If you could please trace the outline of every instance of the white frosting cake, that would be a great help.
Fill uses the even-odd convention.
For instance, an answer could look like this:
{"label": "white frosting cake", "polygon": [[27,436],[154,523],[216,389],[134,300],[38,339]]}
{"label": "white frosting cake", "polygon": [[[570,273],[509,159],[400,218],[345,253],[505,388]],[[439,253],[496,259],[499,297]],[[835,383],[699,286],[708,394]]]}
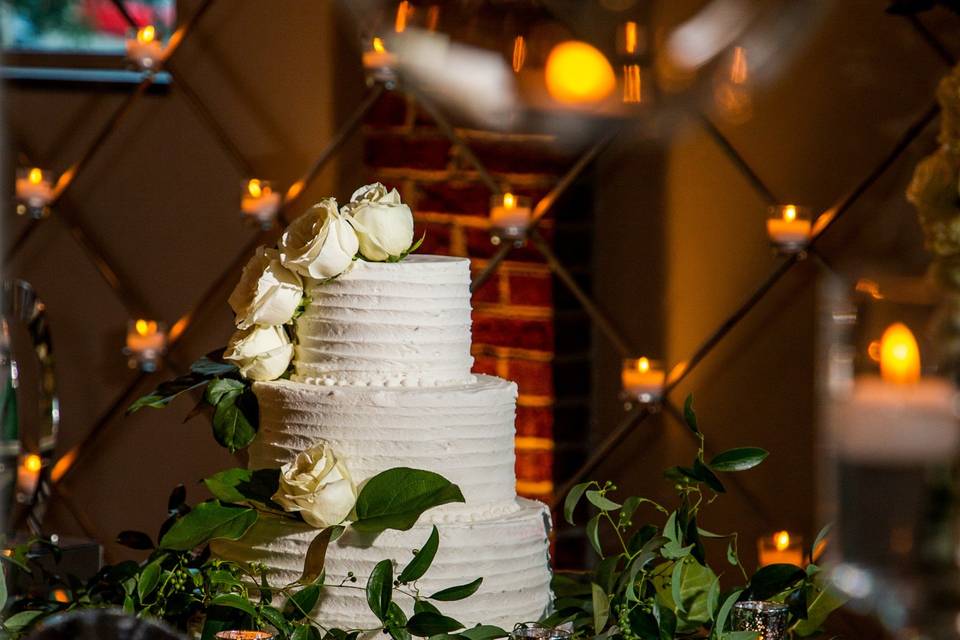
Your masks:
{"label": "white frosting cake", "polygon": [[[350,532],[329,547],[326,558],[327,584],[340,584],[351,571],[363,585],[377,561],[391,557],[398,572],[427,539],[434,523],[438,523],[441,545],[429,572],[416,584],[423,595],[483,577],[479,592],[463,601],[439,603],[442,611],[469,626],[482,622],[510,629],[516,623],[539,619],[551,603],[548,543],[549,512],[543,504],[515,496],[514,426],[517,385],[497,378],[471,374],[469,260],[435,256],[411,256],[399,263],[356,262],[351,270],[333,281],[307,283],[310,304],[296,324],[297,342],[293,380],[255,383],[261,414],[258,436],[250,448],[250,468],[279,467],[322,439],[328,442],[358,484],[391,467],[410,467],[437,472],[458,485],[467,501],[428,510],[410,531],[388,530],[376,537]],[[299,578],[307,548],[318,531],[274,519],[261,519],[241,541],[218,541],[213,549],[224,558],[265,564],[271,571],[271,582],[281,586]],[[326,588],[314,616],[324,624],[346,628],[376,628],[362,589]],[[399,600],[402,607],[411,615],[412,602]]]}

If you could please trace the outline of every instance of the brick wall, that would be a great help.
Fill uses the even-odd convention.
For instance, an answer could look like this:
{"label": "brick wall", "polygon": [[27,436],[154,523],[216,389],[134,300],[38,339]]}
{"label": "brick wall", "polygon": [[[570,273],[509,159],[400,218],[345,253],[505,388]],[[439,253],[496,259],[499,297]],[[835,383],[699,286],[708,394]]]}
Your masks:
{"label": "brick wall", "polygon": [[[520,495],[548,500],[554,488],[554,422],[555,394],[554,371],[557,339],[554,282],[540,255],[526,247],[513,250],[494,276],[474,294],[473,352],[476,372],[491,374],[515,381],[519,387],[517,422],[517,488]],[[428,233],[420,252],[471,257],[473,272],[483,269],[496,247],[491,244],[486,223],[490,192],[478,178],[477,173],[414,102],[399,94],[385,93],[364,124],[364,159],[372,178],[397,188],[415,212],[418,231]],[[498,182],[506,183],[514,193],[531,196],[535,201],[547,193],[573,159],[559,150],[548,136],[535,134],[505,134],[459,128],[460,134]],[[555,221],[551,215],[540,226],[548,240],[554,235]]]}

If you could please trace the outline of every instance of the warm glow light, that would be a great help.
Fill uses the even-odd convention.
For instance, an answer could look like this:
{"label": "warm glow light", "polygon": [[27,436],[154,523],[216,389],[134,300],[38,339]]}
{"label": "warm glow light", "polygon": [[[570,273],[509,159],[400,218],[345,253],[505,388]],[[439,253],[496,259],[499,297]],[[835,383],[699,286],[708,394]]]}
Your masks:
{"label": "warm glow light", "polygon": [[868,356],[875,362],[879,363],[881,359],[881,344],[879,340],[872,340],[868,346]]}
{"label": "warm glow light", "polygon": [[378,53],[384,53],[386,50],[382,39],[378,37],[374,37],[372,43],[373,49]]}
{"label": "warm glow light", "polygon": [[791,541],[789,532],[785,531],[780,531],[774,534],[773,539],[775,547],[779,551],[783,551],[787,549],[790,545],[790,541]]}
{"label": "warm glow light", "polygon": [[517,35],[514,40],[512,63],[512,67],[513,71],[519,73],[522,69],[524,65],[526,57],[526,43],[525,38],[521,35]]}
{"label": "warm glow light", "polygon": [[408,17],[412,12],[412,8],[408,0],[402,0],[399,4],[397,10],[395,22],[395,31],[400,34],[406,30]]}
{"label": "warm glow light", "polygon": [[43,177],[42,169],[36,168],[31,168],[28,174],[28,180],[30,184],[36,185],[41,184]]}
{"label": "warm glow light", "polygon": [[783,219],[789,222],[795,220],[797,216],[797,208],[793,205],[787,205],[783,211]]}
{"label": "warm glow light", "polygon": [[623,102],[627,104],[638,104],[642,102],[642,83],[641,68],[637,63],[623,66]]}
{"label": "warm glow light", "polygon": [[430,31],[436,31],[438,25],[440,12],[440,5],[434,5],[429,7],[427,14],[427,29]]}
{"label": "warm glow light", "polygon": [[62,603],[66,603],[70,602],[69,596],[66,590],[62,589],[54,589],[51,594],[52,599],[56,602]]}
{"label": "warm glow light", "polygon": [[864,278],[863,278],[856,283],[855,287],[856,291],[869,294],[873,298],[879,300],[884,298],[880,291],[878,282]]}
{"label": "warm glow light", "polygon": [[738,46],[733,49],[733,59],[730,71],[730,81],[734,84],[746,84],[748,77],[748,70],[746,53],[743,47]]}
{"label": "warm glow light", "polygon": [[555,46],[548,55],[545,72],[546,85],[549,93],[557,101],[568,104],[581,104],[598,102],[609,96],[616,86],[616,78],[609,62],[602,52],[587,43],[579,41],[566,41]]}
{"label": "warm glow light", "polygon": [[248,183],[248,192],[252,198],[258,198],[262,196],[263,192],[261,181],[257,179],[251,179]]}
{"label": "warm glow light", "polygon": [[638,47],[638,26],[636,21],[629,21],[624,24],[624,51],[628,54],[633,54],[637,53]]}
{"label": "warm glow light", "polygon": [[38,473],[42,467],[42,461],[39,455],[35,454],[28,454],[23,461],[23,466],[25,470],[31,473]]}
{"label": "warm glow light", "polygon": [[512,193],[506,192],[503,197],[503,206],[506,208],[511,209],[516,206],[516,201],[515,197]]}
{"label": "warm glow light", "polygon": [[901,323],[894,323],[885,330],[881,339],[880,365],[882,378],[887,381],[897,384],[913,384],[920,378],[920,357],[918,345],[914,336],[907,326]]}
{"label": "warm glow light", "polygon": [[65,454],[55,463],[51,472],[51,478],[54,483],[59,482],[69,470],[77,459],[78,449],[74,448]]}
{"label": "warm glow light", "polygon": [[156,39],[156,28],[152,25],[147,25],[138,30],[136,36],[137,41],[143,44],[148,44]]}
{"label": "warm glow light", "polygon": [[148,321],[144,319],[138,319],[135,324],[135,330],[139,335],[144,336],[155,334],[157,332],[158,326],[155,321]]}
{"label": "warm glow light", "polygon": [[644,357],[637,360],[637,370],[641,372],[645,372],[649,371],[650,367],[650,362],[648,358]]}

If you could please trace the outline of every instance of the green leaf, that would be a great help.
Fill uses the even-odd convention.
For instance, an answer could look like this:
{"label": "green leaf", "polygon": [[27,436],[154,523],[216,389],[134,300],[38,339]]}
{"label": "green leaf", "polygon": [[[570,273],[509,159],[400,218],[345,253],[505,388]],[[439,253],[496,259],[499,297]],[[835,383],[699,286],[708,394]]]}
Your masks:
{"label": "green leaf", "polygon": [[730,631],[732,632],[727,632],[721,635],[721,640],[758,640],[759,636],[758,632],[752,631]]}
{"label": "green leaf", "polygon": [[290,640],[322,640],[323,636],[319,630],[310,624],[306,624],[302,625],[297,625],[290,636]]}
{"label": "green leaf", "polygon": [[812,544],[809,551],[809,557],[811,562],[815,562],[817,560],[816,555],[817,551],[821,544],[827,540],[830,534],[832,528],[832,524],[828,523],[819,531]]}
{"label": "green leaf", "polygon": [[326,553],[330,543],[335,541],[341,536],[345,529],[343,525],[334,525],[325,528],[317,534],[311,542],[305,557],[303,573],[298,581],[301,585],[315,582],[323,573]]}
{"label": "green leaf", "polygon": [[283,614],[286,619],[292,622],[301,620],[308,617],[316,606],[321,594],[321,586],[318,584],[312,584],[298,591],[288,598],[283,610]]}
{"label": "green leaf", "polygon": [[586,496],[589,502],[603,511],[614,511],[619,509],[623,506],[606,498],[601,492],[597,490],[586,491]]}
{"label": "green leaf", "polygon": [[479,578],[469,583],[443,589],[429,596],[430,600],[445,601],[455,601],[464,599],[474,594],[482,584],[483,578]]}
{"label": "green leaf", "polygon": [[224,397],[232,393],[242,393],[246,386],[244,382],[234,379],[213,378],[207,386],[204,394],[204,398],[207,403],[213,406],[219,404]]}
{"label": "green leaf", "polygon": [[116,542],[126,547],[137,550],[152,550],[154,545],[150,536],[143,532],[130,530],[124,530],[117,535]]}
{"label": "green leaf", "polygon": [[766,450],[754,447],[745,447],[741,448],[734,448],[716,455],[709,463],[709,467],[716,471],[725,472],[734,472],[747,470],[757,466],[765,460],[769,454]]}
{"label": "green leaf", "polygon": [[147,565],[140,574],[137,581],[137,594],[141,603],[144,603],[146,598],[154,591],[159,581],[161,570],[161,564],[160,560],[156,560]]}
{"label": "green leaf", "polygon": [[205,385],[209,382],[210,377],[191,373],[160,384],[155,390],[132,403],[126,410],[126,414],[129,415],[145,407],[158,408],[163,408],[181,394]]}
{"label": "green leaf", "polygon": [[696,434],[700,434],[697,418],[693,405],[694,399],[693,394],[689,394],[685,400],[683,414],[685,423],[692,432]]}
{"label": "green leaf", "polygon": [[393,571],[392,562],[388,559],[378,562],[368,579],[366,587],[366,596],[368,605],[371,610],[381,622],[385,622],[392,595]]}
{"label": "green leaf", "polygon": [[707,594],[707,610],[711,621],[715,620],[720,604],[719,600],[720,596],[720,585],[719,578],[715,578],[711,584]]}
{"label": "green leaf", "polygon": [[688,556],[675,562],[671,576],[657,570],[658,574],[652,580],[657,593],[657,600],[661,606],[675,613],[678,620],[678,631],[690,632],[711,619],[708,596],[711,585],[717,577],[711,569],[702,565],[693,558]]}
{"label": "green leaf", "polygon": [[783,602],[788,605],[791,614],[798,619],[806,619],[808,616],[808,611],[807,592],[805,584],[801,584],[800,587],[788,593]]}
{"label": "green leaf", "polygon": [[290,624],[284,617],[280,611],[273,607],[264,605],[259,608],[260,617],[264,619],[277,630],[286,635],[290,634],[291,630]]}
{"label": "green leaf", "polygon": [[215,497],[224,502],[233,503],[255,502],[274,508],[281,508],[271,499],[279,487],[280,469],[260,469],[252,470],[241,468],[231,468],[223,471],[203,480],[204,484]]}
{"label": "green leaf", "polygon": [[415,601],[414,608],[414,613],[429,612],[439,614],[441,613],[438,608],[428,601],[423,599],[419,599]]}
{"label": "green leaf", "polygon": [[728,596],[721,607],[715,619],[716,623],[714,628],[717,633],[723,633],[725,630],[727,620],[734,604],[738,601],[743,590],[737,589]]}
{"label": "green leaf", "polygon": [[510,635],[508,632],[501,628],[493,625],[479,625],[462,631],[458,635],[462,636],[470,640],[494,640],[506,637]]}
{"label": "green leaf", "polygon": [[784,591],[806,577],[806,572],[802,569],[795,565],[782,563],[765,566],[758,570],[750,580],[749,589],[751,599],[766,600]]}
{"label": "green leaf", "polygon": [[4,565],[0,562],[0,612],[2,612],[6,604],[8,598],[6,570]]}
{"label": "green leaf", "polygon": [[213,419],[213,433],[217,442],[231,451],[235,452],[248,446],[253,440],[256,434],[259,417],[259,411],[256,396],[248,386],[241,391],[237,390],[227,391],[220,397],[215,409]]}
{"label": "green leaf", "polygon": [[596,584],[592,584],[592,602],[594,629],[596,634],[601,633],[604,629],[609,616],[610,608],[610,603],[609,598],[603,588]]}
{"label": "green leaf", "polygon": [[239,369],[237,365],[224,360],[223,355],[226,349],[222,348],[207,354],[196,361],[190,366],[190,371],[197,374],[211,377],[216,376],[223,376],[238,373]]}
{"label": "green leaf", "polygon": [[257,611],[254,605],[247,599],[237,594],[228,593],[218,595],[211,600],[211,605],[216,606],[221,606],[239,610],[253,617],[257,617]]}
{"label": "green leaf", "polygon": [[728,544],[726,556],[728,563],[734,566],[739,565],[739,560],[736,541],[736,538],[730,540]]}
{"label": "green leaf", "polygon": [[429,471],[399,467],[378,474],[365,483],[358,496],[355,509],[357,518],[351,526],[360,532],[379,532],[386,529],[409,530],[427,509],[454,502],[465,502],[458,486],[438,474]]}
{"label": "green leaf", "polygon": [[565,520],[570,524],[574,526],[573,515],[576,507],[584,493],[593,482],[584,482],[574,486],[565,498],[563,511]]}
{"label": "green leaf", "polygon": [[704,482],[717,493],[725,493],[725,488],[717,476],[713,473],[709,467],[705,465],[697,458],[694,462],[693,471],[697,479]]}
{"label": "green leaf", "polygon": [[431,612],[416,613],[407,623],[406,628],[412,635],[423,637],[428,637],[436,635],[449,633],[463,628],[463,624],[454,619]]}
{"label": "green leaf", "polygon": [[430,567],[439,547],[439,534],[436,526],[433,526],[431,533],[427,541],[417,553],[412,561],[403,569],[398,577],[399,582],[404,584],[412,582],[422,577]]}
{"label": "green leaf", "polygon": [[586,535],[595,552],[602,558],[603,556],[602,550],[599,539],[599,524],[600,516],[599,514],[592,517],[587,523],[585,529]]}
{"label": "green leaf", "polygon": [[128,595],[125,595],[122,607],[123,612],[128,615],[135,615],[135,603],[132,597]]}
{"label": "green leaf", "polygon": [[211,540],[221,538],[237,540],[257,521],[257,511],[251,508],[223,505],[216,501],[200,503],[192,511],[175,522],[160,541],[160,548],[184,551],[192,549]]}
{"label": "green leaf", "polygon": [[818,579],[813,584],[809,585],[810,593],[807,594],[807,618],[797,622],[793,629],[797,636],[804,637],[816,634],[831,613],[845,604],[846,598],[837,591]]}
{"label": "green leaf", "polygon": [[669,515],[663,530],[663,534],[670,542],[680,542],[680,531],[677,525],[677,512],[675,511]]}
{"label": "green leaf", "polygon": [[406,614],[396,602],[391,602],[388,612],[386,630],[393,640],[411,640],[411,635],[405,627],[408,620]]}
{"label": "green leaf", "polygon": [[29,627],[34,621],[45,613],[44,611],[30,610],[18,612],[2,622],[3,627],[10,632],[17,633],[22,631]]}

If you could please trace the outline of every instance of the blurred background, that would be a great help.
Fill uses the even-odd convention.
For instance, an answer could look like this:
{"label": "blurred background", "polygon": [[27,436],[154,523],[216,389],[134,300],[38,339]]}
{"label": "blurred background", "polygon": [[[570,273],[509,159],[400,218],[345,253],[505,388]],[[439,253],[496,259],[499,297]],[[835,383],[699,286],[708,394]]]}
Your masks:
{"label": "blurred background", "polygon": [[[279,232],[244,223],[239,199],[252,178],[268,181],[288,198],[279,217],[290,221],[325,194],[345,201],[357,186],[375,180],[398,188],[427,237],[421,252],[470,256],[479,282],[474,294],[475,370],[516,380],[520,389],[517,423],[518,492],[550,502],[614,430],[637,412],[621,399],[621,358],[648,356],[668,370],[688,360],[766,280],[783,269],[771,287],[668,395],[673,407],[693,392],[710,451],[754,444],[771,451],[771,462],[739,477],[705,517],[705,528],[741,532],[746,564],[756,561],[753,541],[783,529],[811,539],[818,529],[815,347],[818,287],[828,271],[853,275],[871,264],[900,275],[922,275],[928,263],[916,214],[903,196],[915,164],[936,145],[935,88],[960,50],[960,17],[940,7],[910,16],[892,15],[883,0],[784,2],[610,0],[446,2],[125,2],[126,18],[111,1],[43,2],[2,2],[7,177],[18,167],[43,167],[67,183],[46,218],[5,214],[6,277],[29,281],[43,301],[54,345],[61,422],[45,531],[99,539],[110,562],[132,553],[113,543],[118,531],[159,527],[171,487],[184,482],[193,500],[203,497],[197,480],[234,462],[211,438],[207,417],[183,421],[193,403],[178,399],[172,410],[123,416],[127,404],[226,341],[234,327],[226,299],[254,242],[272,242]],[[670,408],[630,424],[588,476],[661,500],[672,492],[661,470],[689,459],[695,445]],[[817,243],[817,256],[802,261],[773,251],[766,233],[767,207],[792,202],[820,213],[842,205],[842,214]],[[489,231],[491,185],[550,205],[539,228],[550,259],[535,245],[492,244]],[[138,25],[156,24],[158,39],[178,45],[160,72],[149,77],[125,67],[123,48],[133,36],[128,18]],[[154,372],[131,368],[122,350],[138,319],[169,331],[169,351]],[[559,528],[554,562],[561,567],[582,567],[588,555],[576,529]],[[379,66],[370,54],[400,54],[402,82],[374,77]],[[38,401],[25,383],[19,404],[26,417]],[[29,354],[24,327],[11,327],[18,348]],[[36,380],[36,366],[23,359],[21,380]],[[556,45],[575,43],[563,58]],[[188,23],[187,37],[169,36]]]}

